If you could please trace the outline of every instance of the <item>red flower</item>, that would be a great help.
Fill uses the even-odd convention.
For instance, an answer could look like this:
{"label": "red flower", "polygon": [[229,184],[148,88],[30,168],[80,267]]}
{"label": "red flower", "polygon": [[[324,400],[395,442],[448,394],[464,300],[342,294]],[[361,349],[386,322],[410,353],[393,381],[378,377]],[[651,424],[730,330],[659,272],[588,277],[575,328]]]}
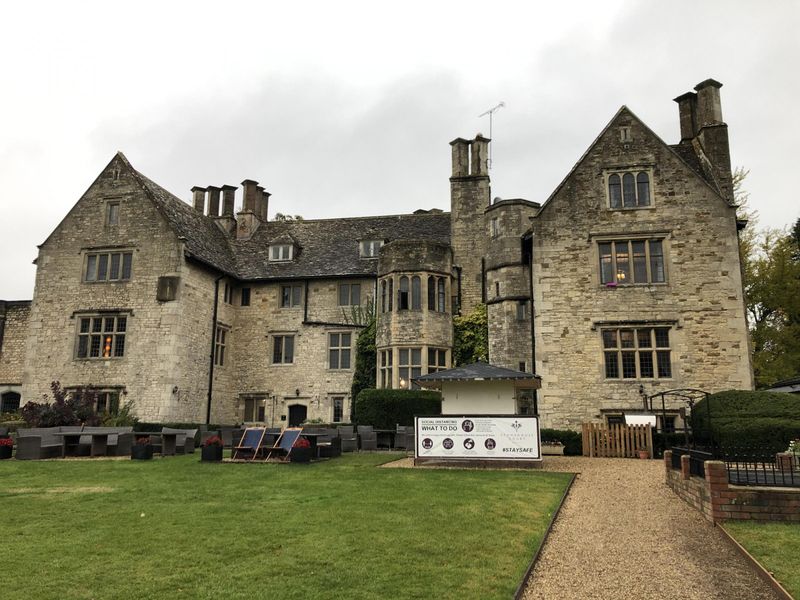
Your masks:
{"label": "red flower", "polygon": [[0,446],[13,446],[13,439],[9,437],[3,437],[5,438],[0,438]]}
{"label": "red flower", "polygon": [[303,437],[299,437],[294,444],[295,449],[296,448],[310,448],[311,444],[310,444],[309,440]]}
{"label": "red flower", "polygon": [[210,437],[203,442],[203,447],[212,446],[223,446],[223,440],[219,436],[215,435]]}

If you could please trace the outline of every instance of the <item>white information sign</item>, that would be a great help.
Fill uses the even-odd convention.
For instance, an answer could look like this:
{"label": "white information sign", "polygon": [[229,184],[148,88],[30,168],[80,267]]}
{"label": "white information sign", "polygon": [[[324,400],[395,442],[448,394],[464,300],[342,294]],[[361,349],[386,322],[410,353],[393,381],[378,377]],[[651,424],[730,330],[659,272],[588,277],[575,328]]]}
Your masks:
{"label": "white information sign", "polygon": [[538,417],[525,415],[511,416],[464,415],[459,416],[415,417],[416,439],[415,458],[439,458],[495,460],[541,460],[539,422]]}

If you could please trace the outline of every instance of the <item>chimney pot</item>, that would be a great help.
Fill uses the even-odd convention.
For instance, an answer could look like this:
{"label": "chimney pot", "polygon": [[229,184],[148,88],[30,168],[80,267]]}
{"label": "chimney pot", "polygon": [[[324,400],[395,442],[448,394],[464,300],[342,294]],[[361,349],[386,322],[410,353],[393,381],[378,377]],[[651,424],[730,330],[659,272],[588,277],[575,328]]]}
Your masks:
{"label": "chimney pot", "polygon": [[204,213],[205,205],[205,196],[206,188],[195,186],[191,188],[193,195],[193,203],[194,209],[202,214]]}
{"label": "chimney pot", "polygon": [[693,92],[688,92],[674,99],[679,107],[679,116],[681,139],[683,141],[692,139],[697,134],[696,112],[697,94]]}
{"label": "chimney pot", "polygon": [[697,126],[698,130],[707,124],[723,124],[721,108],[720,91],[722,84],[712,79],[708,79],[695,86],[697,93]]}
{"label": "chimney pot", "polygon": [[452,150],[452,177],[464,177],[469,175],[469,162],[468,158],[469,154],[469,141],[462,138],[457,138],[450,143]]}
{"label": "chimney pot", "polygon": [[471,175],[476,176],[484,176],[488,175],[488,145],[491,140],[478,134],[473,141],[471,145]]}
{"label": "chimney pot", "polygon": [[263,191],[262,214],[262,220],[266,222],[268,219],[268,213],[269,199],[271,195],[269,192]]}

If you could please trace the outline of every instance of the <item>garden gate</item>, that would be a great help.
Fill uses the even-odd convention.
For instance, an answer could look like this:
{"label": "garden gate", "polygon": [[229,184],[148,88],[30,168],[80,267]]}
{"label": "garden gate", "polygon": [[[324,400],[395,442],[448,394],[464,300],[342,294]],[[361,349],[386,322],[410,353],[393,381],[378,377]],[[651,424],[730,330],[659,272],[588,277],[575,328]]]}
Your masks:
{"label": "garden gate", "polygon": [[616,424],[608,425],[600,423],[582,423],[583,456],[591,457],[607,457],[630,458],[639,457],[639,450],[647,450],[649,457],[653,457],[653,442],[652,429],[650,425],[630,425]]}

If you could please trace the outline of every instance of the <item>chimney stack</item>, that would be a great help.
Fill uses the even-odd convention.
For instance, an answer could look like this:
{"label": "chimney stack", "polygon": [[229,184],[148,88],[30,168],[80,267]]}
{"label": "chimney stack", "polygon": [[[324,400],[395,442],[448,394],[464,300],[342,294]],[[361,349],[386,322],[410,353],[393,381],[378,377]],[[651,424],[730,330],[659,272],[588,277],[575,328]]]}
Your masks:
{"label": "chimney stack", "polygon": [[450,143],[452,150],[452,177],[464,177],[469,175],[469,146],[470,142],[462,138],[457,138]]}
{"label": "chimney stack", "polygon": [[193,203],[194,209],[200,213],[200,214],[204,214],[205,204],[205,196],[206,188],[195,186],[191,189],[193,196]]}
{"label": "chimney stack", "polygon": [[253,180],[246,179],[242,182],[243,190],[243,206],[242,211],[256,213],[257,197],[257,190],[258,182]]}
{"label": "chimney stack", "polygon": [[256,200],[255,207],[256,205],[255,213],[259,218],[263,220],[263,208],[264,196],[263,198],[264,188],[260,185],[256,187]]}
{"label": "chimney stack", "polygon": [[719,124],[723,123],[722,117],[720,95],[719,89],[722,87],[722,84],[712,79],[708,79],[695,86],[695,90],[697,93],[697,123],[698,129],[706,125]]}
{"label": "chimney stack", "polygon": [[471,175],[476,176],[488,176],[488,148],[491,140],[484,137],[479,132],[476,136],[471,145]]}
{"label": "chimney stack", "polygon": [[208,198],[208,216],[215,217],[219,217],[220,199],[220,187],[214,186],[207,186]]}
{"label": "chimney stack", "polygon": [[233,217],[235,210],[235,194],[237,187],[232,185],[223,185],[221,189],[223,193],[222,216],[227,217]]}
{"label": "chimney stack", "polygon": [[697,94],[693,92],[688,92],[674,99],[679,106],[679,117],[680,123],[681,141],[687,141],[692,139],[697,132],[696,119],[696,110]]}

